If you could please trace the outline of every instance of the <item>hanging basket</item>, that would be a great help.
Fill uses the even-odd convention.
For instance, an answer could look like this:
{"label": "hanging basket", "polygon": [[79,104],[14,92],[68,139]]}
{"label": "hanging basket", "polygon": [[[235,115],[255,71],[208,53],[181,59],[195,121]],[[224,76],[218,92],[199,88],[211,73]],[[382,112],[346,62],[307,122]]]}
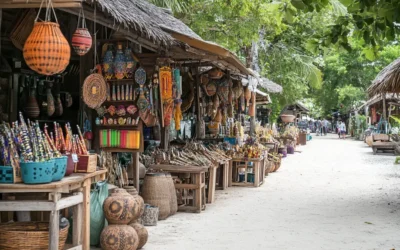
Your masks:
{"label": "hanging basket", "polygon": [[[90,34],[90,33],[86,27],[86,25],[83,8],[81,10],[78,19],[78,23],[77,28],[72,37],[72,46],[77,54],[80,56],[84,55],[91,49],[92,45],[92,38]],[[82,28],[80,24],[82,22]],[[82,13],[82,17],[81,19],[81,15]]]}
{"label": "hanging basket", "polygon": [[63,35],[59,27],[59,24],[52,22],[36,22],[33,29],[24,46],[23,53],[24,58],[28,66],[33,70],[40,74],[47,75],[53,75],[62,72],[68,66],[70,59],[70,47],[67,41]]}
{"label": "hanging basket", "polygon": [[87,106],[93,109],[99,108],[101,104],[106,100],[107,96],[107,85],[102,75],[94,73],[94,74],[89,75],[85,80],[83,86],[83,100]]}

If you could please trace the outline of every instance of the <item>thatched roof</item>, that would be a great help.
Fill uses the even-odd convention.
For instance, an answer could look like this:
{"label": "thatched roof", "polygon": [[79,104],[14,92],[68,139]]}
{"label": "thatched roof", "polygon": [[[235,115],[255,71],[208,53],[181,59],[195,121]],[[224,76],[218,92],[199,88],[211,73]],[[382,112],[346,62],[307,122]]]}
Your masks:
{"label": "thatched roof", "polygon": [[282,93],[283,89],[282,86],[279,85],[272,81],[267,78],[261,78],[261,81],[259,81],[260,86],[266,90],[270,93]]}
{"label": "thatched roof", "polygon": [[368,89],[367,91],[370,97],[372,97],[379,94],[386,93],[400,93],[400,58],[398,58],[386,67],[380,72],[372,83],[372,84]]}
{"label": "thatched roof", "polygon": [[[162,30],[160,19],[165,19],[165,23],[170,23],[179,27],[181,26],[174,23],[182,23],[177,19],[176,19],[165,12],[160,8],[144,0],[95,0],[99,5],[101,7],[101,11],[109,14],[118,24],[122,24],[126,28],[131,28],[145,35],[148,39],[161,44],[168,45],[172,44],[174,40],[168,33]],[[93,2],[94,0],[86,0],[86,2]],[[173,19],[177,20],[174,22],[170,21]]]}

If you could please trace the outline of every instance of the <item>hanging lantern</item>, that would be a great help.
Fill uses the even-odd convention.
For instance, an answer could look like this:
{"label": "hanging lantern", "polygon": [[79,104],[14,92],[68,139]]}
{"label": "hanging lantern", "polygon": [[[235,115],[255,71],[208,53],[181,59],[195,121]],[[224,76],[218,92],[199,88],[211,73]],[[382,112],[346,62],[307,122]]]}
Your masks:
{"label": "hanging lantern", "polygon": [[72,46],[75,51],[79,56],[83,56],[84,55],[91,49],[92,43],[92,38],[87,28],[77,28],[72,38]]}
{"label": "hanging lantern", "polygon": [[33,29],[24,46],[23,53],[24,58],[27,64],[30,68],[38,73],[45,75],[53,75],[62,72],[68,66],[70,59],[70,46],[60,30],[58,23],[50,22],[36,22]]}
{"label": "hanging lantern", "polygon": [[117,51],[115,56],[114,65],[114,70],[115,78],[118,79],[123,79],[126,73],[127,67],[126,58],[125,60],[125,55],[122,49],[122,45],[120,44],[118,44]]}
{"label": "hanging lantern", "polygon": [[[81,56],[85,55],[91,48],[92,44],[92,38],[90,34],[90,33],[86,27],[86,24],[83,10],[82,8],[78,18],[78,23],[77,28],[72,37],[72,46],[77,54]],[[80,27],[81,15],[82,12],[82,27]]]}
{"label": "hanging lantern", "polygon": [[125,77],[128,79],[132,79],[134,74],[134,73],[137,63],[134,58],[132,54],[132,52],[131,48],[127,47],[125,50],[124,55],[125,53],[126,68],[126,72]]}
{"label": "hanging lantern", "polygon": [[[52,75],[63,72],[68,65],[70,60],[70,46],[61,31],[52,5],[52,1],[50,0],[46,4],[46,14],[45,21],[41,22],[37,22],[41,11],[39,9],[34,25],[33,29],[26,41],[23,50],[23,54],[26,64],[33,70],[44,75]],[[51,13],[53,13],[56,20],[56,22],[51,22]]]}

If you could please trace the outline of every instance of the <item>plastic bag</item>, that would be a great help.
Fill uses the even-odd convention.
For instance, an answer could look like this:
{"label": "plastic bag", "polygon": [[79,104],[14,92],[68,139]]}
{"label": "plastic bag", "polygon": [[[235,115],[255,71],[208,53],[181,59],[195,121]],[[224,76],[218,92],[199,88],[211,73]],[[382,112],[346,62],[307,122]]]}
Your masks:
{"label": "plastic bag", "polygon": [[103,205],[104,201],[108,196],[108,186],[107,182],[98,182],[95,189],[91,192],[90,203],[90,245],[97,246],[100,242],[100,235],[105,225],[105,218],[103,210]]}

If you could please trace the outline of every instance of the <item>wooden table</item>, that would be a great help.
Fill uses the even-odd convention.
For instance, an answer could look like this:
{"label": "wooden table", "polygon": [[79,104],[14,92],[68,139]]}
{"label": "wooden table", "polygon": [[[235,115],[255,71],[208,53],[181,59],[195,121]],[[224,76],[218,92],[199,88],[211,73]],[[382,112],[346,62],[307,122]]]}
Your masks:
{"label": "wooden table", "polygon": [[67,177],[64,177],[61,181],[44,184],[31,185],[19,183],[13,184],[0,184],[0,193],[7,194],[15,194],[15,196],[23,194],[44,193],[48,194],[48,201],[38,200],[18,200],[12,201],[4,200],[0,201],[0,211],[50,211],[49,238],[49,250],[54,250],[58,249],[59,237],[59,211],[69,207],[73,207],[73,248],[70,249],[78,250],[81,249],[86,250],[90,250],[90,191],[92,181],[96,181],[104,180],[107,170],[100,170],[93,173],[75,173]]}
{"label": "wooden table", "polygon": [[[230,186],[251,186],[258,187],[264,183],[265,171],[264,163],[264,159],[263,157],[261,158],[234,158],[229,162],[231,163],[229,167],[230,179]],[[253,168],[254,180],[254,182],[248,182],[248,175],[247,171],[250,166],[249,165],[250,161],[254,165],[250,168]],[[238,172],[238,168],[244,168],[245,173],[244,176],[244,180],[243,182],[239,182],[238,178],[239,176]]]}
{"label": "wooden table", "polygon": [[149,169],[158,170],[162,170],[169,173],[174,174],[190,174],[190,183],[174,183],[176,190],[194,190],[193,205],[191,206],[189,205],[179,206],[178,211],[191,212],[195,212],[199,213],[205,209],[206,194],[205,181],[205,173],[209,171],[210,167],[186,166],[176,165],[162,164],[157,165],[150,165]]}

